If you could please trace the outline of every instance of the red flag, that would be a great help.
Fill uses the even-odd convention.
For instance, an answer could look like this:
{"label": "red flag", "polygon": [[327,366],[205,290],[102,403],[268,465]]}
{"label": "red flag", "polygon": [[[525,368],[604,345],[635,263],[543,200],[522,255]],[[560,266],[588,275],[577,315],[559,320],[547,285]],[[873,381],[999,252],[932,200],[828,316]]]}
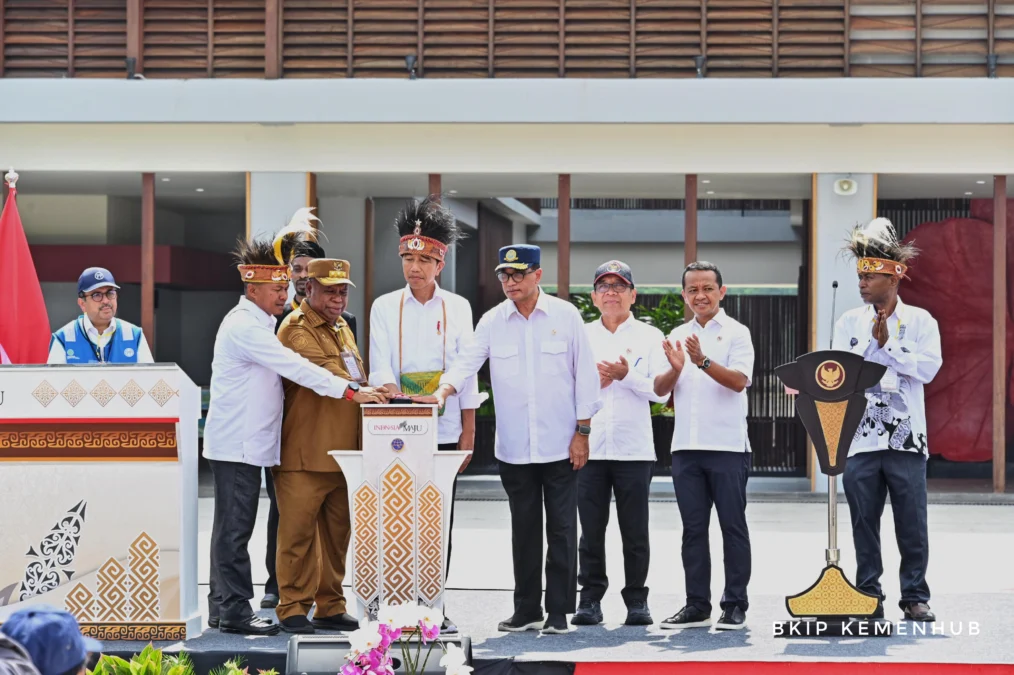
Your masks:
{"label": "red flag", "polygon": [[41,288],[16,205],[16,191],[13,184],[0,216],[0,288],[4,289],[3,309],[0,313],[0,344],[13,364],[44,364],[47,360],[51,333],[48,316]]}

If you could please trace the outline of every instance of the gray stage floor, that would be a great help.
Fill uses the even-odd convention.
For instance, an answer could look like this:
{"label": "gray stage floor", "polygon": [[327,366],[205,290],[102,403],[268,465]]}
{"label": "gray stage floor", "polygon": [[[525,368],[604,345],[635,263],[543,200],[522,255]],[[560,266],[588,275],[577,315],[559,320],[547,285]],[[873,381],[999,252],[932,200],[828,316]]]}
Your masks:
{"label": "gray stage floor", "polygon": [[[780,639],[773,636],[773,622],[785,619],[784,596],[806,590],[822,569],[826,534],[826,505],[802,503],[752,503],[747,507],[754,556],[748,629],[734,632],[694,629],[678,632],[660,630],[656,625],[683,605],[683,579],[680,558],[681,525],[675,502],[651,503],[652,560],[648,583],[655,626],[645,628],[623,627],[622,558],[618,529],[613,518],[608,535],[608,564],[615,582],[604,602],[606,626],[577,629],[563,636],[496,633],[496,624],[511,614],[513,589],[508,504],[498,501],[461,501],[456,505],[453,557],[448,583],[448,614],[472,640],[475,659],[519,658],[524,660],[585,661],[741,661],[828,660],[993,663],[1014,663],[1014,581],[1010,572],[1014,549],[1014,508],[995,505],[931,505],[929,511],[931,561],[928,577],[941,635],[912,636],[912,624],[905,624],[908,634],[885,638]],[[889,506],[882,524],[887,618],[899,622],[898,556]],[[193,649],[245,649],[284,650],[287,636],[243,639],[209,630],[187,646]],[[212,501],[201,498],[200,574],[202,610],[207,587]],[[251,544],[255,583],[263,585],[267,501],[262,499],[258,527]],[[716,517],[711,528],[715,620],[723,575],[721,539]],[[854,552],[851,544],[847,505],[839,508],[843,568],[851,579],[854,575]],[[975,625],[978,635],[969,635]]]}

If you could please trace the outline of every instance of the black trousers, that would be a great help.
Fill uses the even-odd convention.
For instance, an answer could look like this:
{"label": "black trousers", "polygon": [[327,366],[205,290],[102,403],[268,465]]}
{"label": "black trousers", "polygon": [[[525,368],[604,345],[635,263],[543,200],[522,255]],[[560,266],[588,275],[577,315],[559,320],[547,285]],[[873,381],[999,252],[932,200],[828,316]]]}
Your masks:
{"label": "black trousers", "polygon": [[682,558],[685,574],[687,603],[705,612],[711,612],[711,570],[709,528],[712,504],[717,512],[723,538],[725,583],[720,605],[723,610],[737,606],[745,612],[749,607],[747,589],[751,574],[751,550],[746,515],[746,488],[752,454],[744,452],[681,450],[672,453],[672,474],[677,501],[683,525]]}
{"label": "black trousers", "polygon": [[928,541],[926,460],[923,455],[913,452],[887,450],[859,453],[848,458],[843,480],[843,484],[850,511],[857,562],[856,585],[860,590],[885,598],[880,581],[883,570],[880,534],[880,523],[886,503],[886,496],[890,494],[898,547],[901,554],[900,577],[901,598],[899,604],[903,607],[912,602],[929,602],[930,592],[925,576],[928,563]]}
{"label": "black trousers", "polygon": [[274,487],[274,483],[271,470],[268,468],[264,470],[266,488],[270,503],[267,527],[267,543],[265,563],[268,575],[264,590],[264,594],[279,594],[276,572],[277,544],[277,537],[279,514]]}
{"label": "black trousers", "polygon": [[514,604],[516,613],[528,616],[541,614],[542,601],[543,508],[545,512],[545,536],[548,546],[545,568],[546,579],[545,608],[549,614],[572,614],[576,608],[577,538],[577,496],[578,472],[574,470],[568,458],[556,462],[536,464],[512,464],[499,461],[500,478],[508,496],[511,514],[513,563],[515,581]]}
{"label": "black trousers", "polygon": [[[449,523],[447,549],[447,558],[445,572],[445,585],[450,568],[452,547],[455,499],[457,477],[456,476],[452,486],[452,491],[450,496],[451,500],[451,507]],[[438,450],[457,450],[459,446],[455,443],[449,443],[445,444],[438,444]],[[444,605],[445,615],[447,604],[445,599]]]}
{"label": "black trousers", "polygon": [[645,586],[649,565],[649,494],[654,461],[590,460],[578,473],[578,510],[581,526],[578,581],[581,586],[580,598],[582,602],[600,602],[608,587],[605,538],[612,498],[615,493],[617,515],[621,537],[624,562],[625,584],[621,594],[628,607],[634,602],[647,602],[648,590]]}
{"label": "black trousers", "polygon": [[248,544],[254,528],[260,494],[262,468],[242,463],[209,460],[215,483],[215,504],[211,546],[209,618],[218,618],[224,621],[243,621],[254,614],[249,602],[253,597],[253,591]]}

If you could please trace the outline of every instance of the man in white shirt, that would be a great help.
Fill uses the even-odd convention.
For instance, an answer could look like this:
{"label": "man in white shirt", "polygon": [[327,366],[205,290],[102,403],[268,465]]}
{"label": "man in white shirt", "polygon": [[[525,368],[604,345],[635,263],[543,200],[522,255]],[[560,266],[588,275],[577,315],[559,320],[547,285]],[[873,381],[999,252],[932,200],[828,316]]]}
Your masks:
{"label": "man in white shirt", "polygon": [[[399,250],[406,287],[377,298],[370,309],[370,384],[411,396],[434,394],[440,378],[456,360],[465,343],[473,334],[471,304],[464,298],[439,287],[436,280],[445,265],[445,257],[460,235],[455,215],[431,197],[420,201],[414,201],[399,213],[394,224],[400,235]],[[438,421],[438,450],[474,450],[475,412],[484,398],[479,396],[477,376],[466,379],[463,392],[448,399]],[[453,532],[455,481],[451,495],[450,528]],[[448,541],[445,576],[450,568],[452,545]],[[456,631],[456,627],[445,617],[442,631]],[[470,460],[470,455],[464,461],[459,472],[464,471]]]}
{"label": "man in white shirt", "polygon": [[110,271],[104,268],[90,267],[83,271],[78,281],[78,304],[82,312],[80,316],[52,334],[47,364],[122,363],[153,363],[153,357],[141,328],[121,319],[116,318],[119,287]]}
{"label": "man in white shirt", "polygon": [[751,572],[751,551],[746,516],[746,484],[752,460],[747,432],[748,402],[746,392],[753,372],[754,350],[749,329],[727,315],[720,305],[726,293],[720,270],[710,262],[698,261],[687,266],[682,275],[683,298],[694,314],[694,319],[676,328],[662,345],[671,368],[655,379],[655,394],[674,393],[675,429],[672,444],[672,476],[683,527],[682,554],[687,599],[685,607],[659,625],[663,628],[676,629],[711,626],[711,574],[709,532],[712,504],[717,512],[723,536],[725,583],[717,629],[743,629],[748,606],[747,587]]}
{"label": "man in white shirt", "polygon": [[898,545],[901,553],[900,581],[901,591],[900,605],[906,619],[931,622],[937,620],[929,607],[930,592],[925,578],[928,561],[926,462],[928,457],[924,386],[933,380],[942,365],[941,340],[937,322],[926,310],[904,304],[898,294],[900,282],[917,252],[913,245],[900,243],[891,222],[879,217],[864,228],[854,228],[848,250],[857,260],[860,294],[866,306],[845,312],[834,327],[833,348],[862,355],[865,359],[888,367],[880,383],[866,392],[867,410],[851,444],[842,481],[850,510],[857,561],[856,585],[860,590],[880,597],[876,617],[884,617],[880,523],[888,494],[890,494]]}
{"label": "man in white shirt", "polygon": [[325,396],[350,399],[360,403],[385,402],[383,393],[359,389],[358,384],[335,376],[283,346],[275,336],[276,316],[282,312],[287,301],[288,266],[277,258],[271,241],[241,243],[237,256],[245,294],[223,320],[216,337],[213,359],[209,410],[205,427],[203,455],[209,460],[215,480],[215,507],[211,546],[209,625],[223,631],[255,635],[276,635],[279,625],[255,616],[249,603],[253,596],[250,561],[247,546],[255,524],[263,468],[279,465],[283,398],[282,377]]}
{"label": "man in white shirt", "polygon": [[603,405],[592,421],[589,461],[579,474],[578,505],[581,528],[578,581],[581,586],[579,607],[571,622],[575,625],[595,625],[604,621],[600,603],[608,587],[605,539],[613,494],[623,547],[625,585],[621,593],[627,608],[626,625],[652,625],[652,620],[647,602],[648,590],[645,586],[649,567],[649,495],[655,459],[650,410],[651,402],[666,402],[668,395],[657,396],[653,391],[654,378],[670,368],[661,346],[664,336],[660,330],[634,318],[631,309],[637,297],[631,268],[622,261],[613,260],[600,265],[594,274],[592,298],[602,317],[585,326],[598,367]]}
{"label": "man in white shirt", "polygon": [[[497,276],[508,299],[482,316],[472,337],[444,377],[434,399],[441,406],[456,392],[464,390],[466,383],[489,358],[496,417],[495,455],[499,461],[500,476],[510,503],[515,584],[513,616],[499,624],[500,631],[517,632],[541,628],[546,633],[568,632],[566,615],[575,612],[577,552],[577,472],[588,461],[591,418],[601,406],[597,368],[580,313],[572,304],[544,293],[540,288],[540,248],[527,244],[500,248]],[[542,609],[543,508],[546,515],[546,618]]]}

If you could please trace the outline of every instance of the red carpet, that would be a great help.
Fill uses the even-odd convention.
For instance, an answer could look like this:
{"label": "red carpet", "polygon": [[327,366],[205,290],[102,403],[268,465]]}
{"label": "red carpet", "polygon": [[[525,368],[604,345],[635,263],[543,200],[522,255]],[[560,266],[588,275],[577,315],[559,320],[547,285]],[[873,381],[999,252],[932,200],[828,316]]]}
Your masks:
{"label": "red carpet", "polygon": [[628,672],[632,675],[741,675],[745,673],[752,675],[977,675],[1011,675],[1014,671],[1013,665],[976,664],[951,664],[872,662],[745,662],[693,662],[637,663],[624,662],[610,663],[577,663],[573,675],[623,675]]}

